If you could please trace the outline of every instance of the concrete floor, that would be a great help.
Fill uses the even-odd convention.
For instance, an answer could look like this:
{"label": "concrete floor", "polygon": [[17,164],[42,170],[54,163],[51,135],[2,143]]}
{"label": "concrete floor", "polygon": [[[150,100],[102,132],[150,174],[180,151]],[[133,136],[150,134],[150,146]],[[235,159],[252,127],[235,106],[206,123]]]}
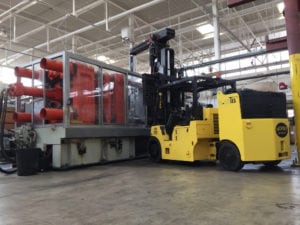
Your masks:
{"label": "concrete floor", "polygon": [[246,165],[242,171],[237,173],[223,171],[217,166],[206,163],[197,163],[191,164],[185,163],[167,162],[160,164],[154,164],[145,159],[130,161],[65,171],[56,171],[41,173],[35,176],[21,177],[14,175],[0,175],[0,225],[19,225],[60,225],[119,224],[133,225],[137,224],[146,225],[156,224],[161,225],[188,224],[235,225],[256,224],[289,225],[300,224],[300,168],[290,168],[290,161],[282,162],[276,169],[270,169],[257,165]]}

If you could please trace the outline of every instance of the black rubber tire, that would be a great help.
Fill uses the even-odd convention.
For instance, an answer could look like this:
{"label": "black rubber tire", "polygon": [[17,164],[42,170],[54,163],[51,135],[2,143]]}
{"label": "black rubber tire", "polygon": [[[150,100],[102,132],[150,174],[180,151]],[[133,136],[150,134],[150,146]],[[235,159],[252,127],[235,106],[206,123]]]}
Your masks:
{"label": "black rubber tire", "polygon": [[273,161],[269,161],[262,163],[266,166],[276,166],[282,161],[280,160],[275,160]]}
{"label": "black rubber tire", "polygon": [[219,154],[218,158],[221,165],[225,170],[232,171],[239,171],[244,165],[244,164],[241,160],[240,154],[238,149],[233,143],[225,141],[227,142],[221,142],[219,149]]}
{"label": "black rubber tire", "polygon": [[149,140],[148,145],[147,147],[150,160],[157,163],[161,161],[162,157],[161,156],[161,147],[159,142],[157,138],[151,137]]}

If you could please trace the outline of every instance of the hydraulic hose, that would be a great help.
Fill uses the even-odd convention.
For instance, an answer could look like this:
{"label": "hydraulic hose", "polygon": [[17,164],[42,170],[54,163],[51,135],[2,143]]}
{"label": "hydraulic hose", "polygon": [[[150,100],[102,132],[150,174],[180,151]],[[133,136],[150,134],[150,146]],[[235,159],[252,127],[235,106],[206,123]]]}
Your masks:
{"label": "hydraulic hose", "polygon": [[[14,158],[9,157],[5,151],[4,142],[4,135],[5,123],[7,106],[8,92],[8,91],[9,90],[5,89],[1,92],[0,101],[1,99],[0,106],[0,110],[1,108],[0,114],[1,118],[0,125],[0,151],[1,155],[6,161],[10,163],[14,163],[16,162]],[[2,172],[6,174],[11,174],[16,172],[17,170],[16,168],[7,170],[2,168],[0,165],[0,172]]]}

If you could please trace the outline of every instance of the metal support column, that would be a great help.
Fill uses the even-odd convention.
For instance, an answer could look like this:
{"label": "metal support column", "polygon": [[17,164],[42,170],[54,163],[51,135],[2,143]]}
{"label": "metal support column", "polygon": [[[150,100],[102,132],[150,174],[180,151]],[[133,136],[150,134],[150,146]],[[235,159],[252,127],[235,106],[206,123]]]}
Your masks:
{"label": "metal support column", "polygon": [[74,34],[72,37],[72,53],[76,53],[76,37]]}
{"label": "metal support column", "polygon": [[16,39],[16,16],[14,16],[13,19],[13,24],[14,22],[13,27],[13,40],[15,43]]}
{"label": "metal support column", "polygon": [[108,3],[106,0],[105,5],[105,23],[106,31],[109,31],[108,22]]}
{"label": "metal support column", "polygon": [[182,36],[180,33],[179,38],[178,47],[179,51],[179,55],[178,55],[180,66],[183,66],[183,45],[182,40]]}
{"label": "metal support column", "polygon": [[[128,36],[129,40],[129,49],[132,49],[134,45],[135,40],[134,35],[134,16],[132,13],[129,17],[128,24],[129,22],[129,38]],[[130,54],[129,65],[131,73],[135,71],[134,56]]]}
{"label": "metal support column", "polygon": [[76,13],[76,0],[73,0],[72,9],[72,14],[73,16],[77,16]]}
{"label": "metal support column", "polygon": [[295,160],[294,163],[295,166],[300,166],[299,160],[300,158],[299,148],[300,140],[300,41],[299,43],[300,37],[300,26],[299,28],[300,21],[299,17],[300,1],[298,0],[285,0],[285,15],[287,35],[288,48],[289,52],[290,68],[291,80],[292,87],[293,103],[295,120],[295,124],[296,132],[295,130],[296,138],[296,143],[298,155],[298,159]]}
{"label": "metal support column", "polygon": [[[212,0],[212,11],[213,17],[214,35],[214,46],[215,58],[216,60],[220,59],[221,55],[220,37],[220,33],[219,18],[218,13],[217,0]],[[220,65],[218,62],[217,67],[217,72],[219,72],[221,70]]]}
{"label": "metal support column", "polygon": [[46,27],[46,32],[47,46],[47,52],[51,51],[50,50],[50,35],[49,26]]}

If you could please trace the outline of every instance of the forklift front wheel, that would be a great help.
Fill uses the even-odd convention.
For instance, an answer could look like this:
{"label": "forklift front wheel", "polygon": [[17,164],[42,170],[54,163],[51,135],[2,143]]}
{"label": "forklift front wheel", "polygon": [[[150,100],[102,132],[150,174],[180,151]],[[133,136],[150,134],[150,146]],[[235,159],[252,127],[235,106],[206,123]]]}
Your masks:
{"label": "forklift front wheel", "polygon": [[156,162],[156,163],[161,161],[161,147],[159,141],[158,142],[157,138],[151,137],[148,143],[148,153],[151,160],[151,161]]}
{"label": "forklift front wheel", "polygon": [[244,164],[241,160],[240,154],[238,149],[234,144],[227,141],[225,143],[225,141],[221,143],[219,149],[219,156],[218,158],[221,165],[225,170],[234,171],[239,171],[244,165]]}

